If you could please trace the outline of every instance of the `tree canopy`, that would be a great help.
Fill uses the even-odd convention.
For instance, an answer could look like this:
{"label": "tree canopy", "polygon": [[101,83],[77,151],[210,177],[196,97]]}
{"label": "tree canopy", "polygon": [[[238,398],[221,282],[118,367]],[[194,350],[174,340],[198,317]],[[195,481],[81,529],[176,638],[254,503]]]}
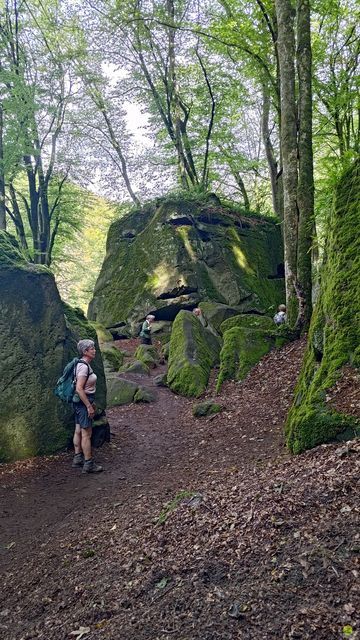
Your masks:
{"label": "tree canopy", "polygon": [[239,202],[244,208],[278,216],[283,226],[287,296],[291,324],[306,328],[311,314],[311,260],[319,243],[326,241],[329,187],[359,151],[359,13],[355,1],[261,0],[206,0],[201,4],[194,0],[87,0],[83,3],[66,0],[5,0],[0,13],[0,228],[13,231],[31,260],[55,268],[79,233],[87,228],[85,188],[114,202],[138,205],[174,189],[202,193],[210,191]]}

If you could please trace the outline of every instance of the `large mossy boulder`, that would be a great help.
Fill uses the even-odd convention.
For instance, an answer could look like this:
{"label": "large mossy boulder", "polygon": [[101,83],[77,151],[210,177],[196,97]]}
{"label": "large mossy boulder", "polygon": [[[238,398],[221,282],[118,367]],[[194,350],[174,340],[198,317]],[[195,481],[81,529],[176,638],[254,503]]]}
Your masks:
{"label": "large mossy boulder", "polygon": [[220,327],[220,333],[223,334],[228,330],[234,327],[240,327],[248,329],[255,329],[274,330],[276,326],[272,318],[268,316],[264,316],[252,314],[242,314],[233,316],[225,320],[222,323]]}
{"label": "large mossy boulder", "polygon": [[261,313],[272,312],[284,298],[283,259],[281,232],[276,220],[249,214],[208,201],[184,201],[174,198],[133,211],[121,219],[113,223],[109,231],[106,256],[94,292],[94,297],[89,307],[89,317],[108,327],[130,327],[135,335],[140,322],[149,312],[154,313],[157,321],[173,321],[180,309],[191,310],[201,301],[214,302],[234,309],[233,313],[256,311]]}
{"label": "large mossy boulder", "polygon": [[[243,323],[241,322],[242,318],[238,315],[236,323],[224,332],[223,339],[223,345],[220,356],[220,368],[217,383],[217,391],[219,391],[224,381],[230,379],[238,381],[243,380],[252,368],[273,348],[279,348],[283,346],[292,339],[292,335],[283,331],[279,331],[272,322],[271,328],[256,328],[256,326],[252,328],[250,318],[243,317]],[[266,327],[267,322],[264,322],[264,327]]]}
{"label": "large mossy boulder", "polygon": [[358,161],[344,175],[339,184],[330,221],[330,232],[321,279],[320,295],[312,317],[304,363],[295,394],[294,404],[288,416],[286,427],[287,442],[291,452],[296,453],[334,439],[350,438],[360,432],[360,421],[358,417],[343,412],[337,409],[332,402],[332,391],[335,385],[340,382],[345,371],[359,374],[360,362],[360,161]]}
{"label": "large mossy boulder", "polygon": [[184,310],[179,312],[174,322],[171,337],[168,364],[167,385],[175,392],[181,395],[191,397],[198,397],[204,392],[209,378],[211,368],[216,362],[219,355],[220,343],[210,342],[210,335],[202,325],[199,319],[189,312]]}
{"label": "large mossy boulder", "polygon": [[[81,312],[65,307],[61,300],[52,274],[46,268],[29,264],[12,237],[0,231],[0,395],[1,399],[0,418],[0,463],[37,455],[53,453],[66,445],[71,437],[73,426],[71,410],[54,396],[53,390],[66,362],[76,355],[76,340],[89,337],[96,341],[96,334]],[[106,389],[101,357],[99,353],[93,367],[98,376],[98,392],[97,396],[98,414],[102,416],[106,401]],[[101,435],[109,431],[102,418]]]}
{"label": "large mossy boulder", "polygon": [[155,368],[159,362],[159,358],[157,350],[153,345],[146,345],[140,344],[134,354],[134,358],[144,363],[147,367],[151,368]]}
{"label": "large mossy boulder", "polygon": [[134,401],[134,397],[139,387],[137,383],[115,375],[109,375],[107,379],[108,399],[108,406],[110,407],[122,405],[129,404]]}

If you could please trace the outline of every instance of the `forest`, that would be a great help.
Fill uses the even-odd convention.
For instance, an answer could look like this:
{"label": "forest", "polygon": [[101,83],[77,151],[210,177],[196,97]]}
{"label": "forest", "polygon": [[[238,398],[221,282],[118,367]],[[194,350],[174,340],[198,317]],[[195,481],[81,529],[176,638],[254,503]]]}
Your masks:
{"label": "forest", "polygon": [[[187,194],[213,191],[247,209],[278,217],[283,223],[287,269],[287,295],[291,321],[307,325],[311,314],[311,268],[316,272],[326,240],[332,193],[341,173],[359,152],[359,43],[357,2],[322,2],[311,3],[271,2],[182,2],[153,0],[141,2],[5,2],[1,12],[0,121],[0,227],[14,233],[32,261],[49,266],[56,274],[61,292],[68,300],[84,306],[102,258],[107,227],[121,212],[176,189]],[[80,244],[82,259],[75,255]]]}
{"label": "forest", "polygon": [[[360,637],[358,498],[360,401],[360,6],[353,0],[0,0],[0,481],[0,561],[5,573],[0,603],[0,632],[4,640],[97,640],[266,640],[279,639],[355,640]],[[83,425],[75,423],[79,345],[85,338],[92,351],[83,393],[95,368],[95,405],[90,404],[90,449],[85,450]],[[69,403],[56,391],[66,363],[75,362]],[[274,325],[279,308],[286,322]]]}

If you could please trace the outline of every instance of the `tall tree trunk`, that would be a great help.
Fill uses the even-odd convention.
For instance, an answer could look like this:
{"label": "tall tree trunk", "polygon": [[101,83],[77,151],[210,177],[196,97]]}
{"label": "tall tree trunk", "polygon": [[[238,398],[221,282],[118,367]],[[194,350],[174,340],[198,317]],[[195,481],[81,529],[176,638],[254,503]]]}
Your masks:
{"label": "tall tree trunk", "polygon": [[6,230],[6,216],[5,193],[5,175],[4,162],[3,139],[3,107],[1,102],[0,104],[0,230]]}
{"label": "tall tree trunk", "polygon": [[298,118],[299,122],[298,145],[299,166],[297,199],[299,219],[298,228],[297,281],[299,306],[297,324],[300,329],[309,327],[312,310],[312,285],[311,252],[312,240],[311,236],[314,220],[314,190],[312,140],[312,72],[310,21],[310,11],[309,0],[297,0],[297,67],[299,96],[298,101]]}
{"label": "tall tree trunk", "polygon": [[282,176],[279,176],[278,167],[278,163],[276,159],[274,149],[271,140],[269,128],[270,100],[269,90],[267,85],[263,84],[262,127],[262,137],[267,159],[271,185],[273,208],[278,217],[282,220],[284,215],[283,208],[283,193]]}
{"label": "tall tree trunk", "polygon": [[188,111],[180,100],[179,91],[176,75],[175,40],[176,29],[175,26],[175,11],[174,0],[166,0],[166,8],[170,26],[168,28],[168,58],[169,62],[168,69],[168,95],[169,103],[173,116],[175,135],[175,146],[177,151],[180,180],[183,187],[187,189],[189,182],[193,185],[197,184],[198,182],[189,139],[188,140],[187,127]]}
{"label": "tall tree trunk", "polygon": [[28,246],[26,238],[25,231],[21,214],[16,195],[16,191],[11,180],[9,183],[9,190],[12,206],[12,210],[11,217],[15,225],[16,233],[19,241],[22,247],[28,252]]}
{"label": "tall tree trunk", "polygon": [[298,180],[297,165],[297,133],[295,87],[295,53],[294,12],[290,0],[276,0],[276,8],[278,31],[278,49],[281,91],[281,142],[283,165],[284,209],[284,242],[285,276],[287,308],[288,321],[291,326],[295,326],[298,316],[297,279],[297,256],[298,218],[297,195]]}

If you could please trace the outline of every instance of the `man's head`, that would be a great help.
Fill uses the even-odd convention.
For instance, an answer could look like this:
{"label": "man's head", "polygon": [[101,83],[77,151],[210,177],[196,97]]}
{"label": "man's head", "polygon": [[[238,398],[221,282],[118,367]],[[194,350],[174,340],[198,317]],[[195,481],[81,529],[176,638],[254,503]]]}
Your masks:
{"label": "man's head", "polygon": [[155,320],[155,316],[151,314],[150,314],[146,316],[146,320],[150,323],[154,322]]}
{"label": "man's head", "polygon": [[286,306],[284,304],[280,304],[278,308],[278,311],[286,312]]}

